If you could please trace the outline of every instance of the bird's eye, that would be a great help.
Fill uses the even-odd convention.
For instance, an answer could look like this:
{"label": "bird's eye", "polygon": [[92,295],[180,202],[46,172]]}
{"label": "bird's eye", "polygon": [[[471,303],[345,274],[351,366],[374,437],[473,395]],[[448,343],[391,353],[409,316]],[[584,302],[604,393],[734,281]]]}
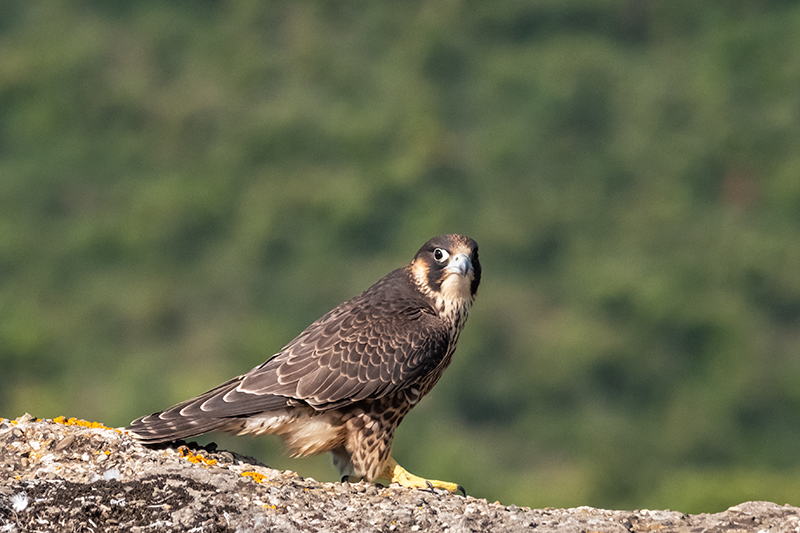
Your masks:
{"label": "bird's eye", "polygon": [[442,262],[447,260],[449,256],[448,252],[440,248],[436,248],[433,253],[434,257],[434,259],[438,262]]}

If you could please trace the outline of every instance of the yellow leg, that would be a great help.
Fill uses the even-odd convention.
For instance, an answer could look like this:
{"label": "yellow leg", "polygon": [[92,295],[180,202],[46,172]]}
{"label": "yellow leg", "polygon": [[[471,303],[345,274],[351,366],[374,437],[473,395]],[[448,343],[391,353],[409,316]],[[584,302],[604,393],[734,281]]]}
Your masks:
{"label": "yellow leg", "polygon": [[390,457],[380,478],[389,480],[393,483],[397,483],[405,487],[421,489],[432,489],[434,488],[446,490],[450,492],[460,492],[466,496],[464,488],[454,483],[436,480],[430,480],[419,477],[409,472],[401,466],[391,457]]}

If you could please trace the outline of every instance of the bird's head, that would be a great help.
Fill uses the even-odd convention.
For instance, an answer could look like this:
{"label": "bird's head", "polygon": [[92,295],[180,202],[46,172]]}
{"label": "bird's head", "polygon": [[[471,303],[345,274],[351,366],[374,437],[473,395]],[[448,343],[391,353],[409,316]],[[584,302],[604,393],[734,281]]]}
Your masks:
{"label": "bird's head", "polygon": [[471,303],[475,296],[481,279],[481,268],[478,256],[478,244],[472,239],[461,235],[451,234],[432,238],[419,249],[411,264],[411,269],[415,282],[422,292],[441,300],[456,303]]}

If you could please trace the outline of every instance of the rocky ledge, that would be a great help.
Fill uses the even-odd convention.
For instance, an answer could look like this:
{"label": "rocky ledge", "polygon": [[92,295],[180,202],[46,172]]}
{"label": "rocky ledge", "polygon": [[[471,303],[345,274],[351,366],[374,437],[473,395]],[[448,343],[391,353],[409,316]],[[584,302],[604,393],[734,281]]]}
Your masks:
{"label": "rocky ledge", "polygon": [[571,509],[530,509],[435,491],[411,490],[395,486],[383,487],[365,483],[323,483],[288,472],[272,470],[252,459],[231,452],[187,446],[156,449],[144,447],[125,432],[98,424],[72,419],[39,420],[27,415],[15,420],[0,419],[0,532],[45,531],[189,531],[193,532],[264,531],[344,531],[557,532],[701,532],[781,532],[800,531],[800,508],[765,502],[744,503],[717,514],[688,515],[670,511],[613,511],[582,507]]}

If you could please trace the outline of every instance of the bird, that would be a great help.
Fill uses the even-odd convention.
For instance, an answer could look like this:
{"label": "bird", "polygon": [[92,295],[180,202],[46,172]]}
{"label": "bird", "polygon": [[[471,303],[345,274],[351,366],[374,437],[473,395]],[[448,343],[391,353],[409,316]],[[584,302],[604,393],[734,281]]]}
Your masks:
{"label": "bird", "polygon": [[216,430],[238,434],[278,434],[294,457],[331,452],[342,481],[385,480],[411,488],[465,492],[459,484],[415,476],[399,465],[390,453],[396,429],[408,412],[432,389],[450,363],[482,277],[477,244],[473,239],[454,233],[431,238],[418,250],[410,263],[389,273],[359,295],[347,301],[322,316],[264,363],[207,391],[163,411],[138,418],[126,428],[143,444],[152,445],[177,441]]}

